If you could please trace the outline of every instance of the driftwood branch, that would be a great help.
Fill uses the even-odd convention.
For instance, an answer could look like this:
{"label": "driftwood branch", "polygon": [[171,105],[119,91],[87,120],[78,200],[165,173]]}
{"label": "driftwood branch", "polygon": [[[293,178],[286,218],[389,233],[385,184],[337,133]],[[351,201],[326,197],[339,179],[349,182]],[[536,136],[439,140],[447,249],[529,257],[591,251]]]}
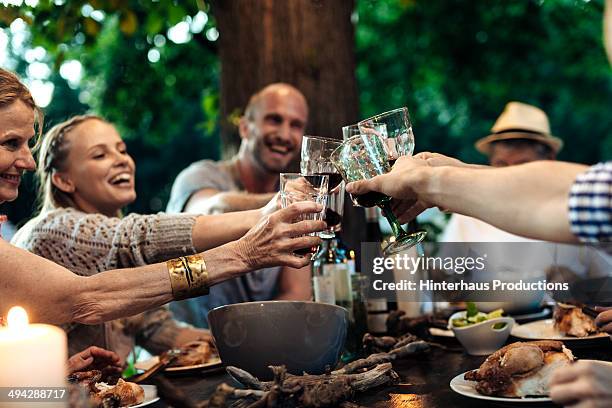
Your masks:
{"label": "driftwood branch", "polygon": [[382,363],[390,362],[398,358],[402,358],[427,351],[430,349],[429,343],[419,340],[401,346],[393,349],[387,353],[381,353],[373,354],[364,359],[357,360],[344,366],[343,368],[332,372],[333,375],[353,373],[363,369],[369,368]]}
{"label": "driftwood branch", "polygon": [[391,362],[398,359],[428,351],[430,347],[428,343],[408,334],[398,338],[388,337],[375,337],[368,334],[364,338],[364,343],[373,349],[384,350],[346,365],[341,369],[320,375],[294,375],[287,372],[285,366],[270,366],[274,380],[263,382],[245,370],[230,366],[226,371],[247,389],[238,389],[222,384],[202,408],[215,408],[225,406],[229,398],[240,400],[231,404],[231,408],[292,408],[296,407],[315,408],[338,406],[345,408],[362,408],[348,401],[357,393],[383,385],[398,383],[399,375],[393,370]]}

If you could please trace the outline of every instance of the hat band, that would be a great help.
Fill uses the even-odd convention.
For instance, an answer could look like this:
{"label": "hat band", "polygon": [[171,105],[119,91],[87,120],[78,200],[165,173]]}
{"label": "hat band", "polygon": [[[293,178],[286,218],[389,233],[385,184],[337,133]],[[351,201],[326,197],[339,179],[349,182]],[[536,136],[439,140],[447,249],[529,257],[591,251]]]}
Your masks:
{"label": "hat band", "polygon": [[493,133],[495,134],[516,133],[523,133],[537,135],[545,135],[547,134],[541,132],[523,129],[515,128],[511,129],[507,129]]}

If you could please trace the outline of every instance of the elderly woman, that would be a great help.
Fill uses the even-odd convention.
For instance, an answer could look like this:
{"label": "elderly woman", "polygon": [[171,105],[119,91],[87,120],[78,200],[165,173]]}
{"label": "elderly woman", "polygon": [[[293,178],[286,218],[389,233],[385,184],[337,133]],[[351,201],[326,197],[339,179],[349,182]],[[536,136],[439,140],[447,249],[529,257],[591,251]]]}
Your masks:
{"label": "elderly woman", "polygon": [[[190,255],[241,236],[262,216],[259,210],[210,216],[180,215],[142,215],[134,214],[121,218],[121,209],[135,200],[135,165],[115,127],[101,118],[92,115],[74,117],[53,127],[42,139],[38,171],[42,212],[16,233],[12,243],[55,262],[82,276],[89,276],[105,270],[132,267],[161,261],[183,255]],[[208,331],[179,325],[166,308],[161,307],[143,314],[94,326],[88,325],[72,325],[67,328],[70,352],[73,353],[90,345],[95,345],[116,352],[123,360],[136,343],[155,354],[194,340],[211,338]],[[268,207],[276,208],[275,199]]]}
{"label": "elderly woman", "polygon": [[[325,229],[324,221],[293,221],[302,213],[321,211],[320,206],[310,203],[299,203],[264,217],[240,239],[190,256],[182,256],[167,262],[127,269],[114,270],[87,277],[80,276],[57,264],[0,240],[2,259],[0,263],[0,315],[5,315],[10,307],[18,304],[26,307],[33,321],[56,323],[73,322],[95,324],[140,313],[173,300],[202,295],[211,285],[259,268],[275,265],[286,265],[298,268],[307,265],[310,260],[295,255],[293,251],[319,244],[319,238],[304,235]],[[36,167],[28,145],[35,135],[35,124],[40,125],[41,115],[27,89],[14,74],[0,68],[0,203],[16,199],[22,174]]]}

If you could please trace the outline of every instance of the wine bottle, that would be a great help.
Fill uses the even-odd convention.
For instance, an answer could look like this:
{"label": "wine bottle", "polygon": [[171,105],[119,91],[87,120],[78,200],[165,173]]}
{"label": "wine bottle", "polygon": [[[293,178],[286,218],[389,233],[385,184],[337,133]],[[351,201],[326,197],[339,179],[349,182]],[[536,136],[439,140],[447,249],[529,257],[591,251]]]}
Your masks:
{"label": "wine bottle", "polygon": [[[388,299],[385,297],[373,297],[369,296],[367,302],[368,324],[368,330],[373,334],[384,334],[387,330],[386,325],[387,319],[389,315],[389,311],[397,309],[397,303],[392,299]],[[379,257],[383,257],[382,252],[381,245],[383,238],[379,225],[379,217],[377,208],[366,208],[366,239],[370,246],[374,247],[374,251],[368,251],[367,258],[363,264],[371,267],[374,263],[374,258]],[[392,281],[392,277],[388,277],[386,273],[379,277],[386,281]]]}
{"label": "wine bottle", "polygon": [[339,247],[339,237],[328,238],[323,239],[319,250],[312,260],[313,282],[314,298],[315,302],[331,303],[346,308],[352,314],[352,293],[350,271],[347,254],[345,249]]}

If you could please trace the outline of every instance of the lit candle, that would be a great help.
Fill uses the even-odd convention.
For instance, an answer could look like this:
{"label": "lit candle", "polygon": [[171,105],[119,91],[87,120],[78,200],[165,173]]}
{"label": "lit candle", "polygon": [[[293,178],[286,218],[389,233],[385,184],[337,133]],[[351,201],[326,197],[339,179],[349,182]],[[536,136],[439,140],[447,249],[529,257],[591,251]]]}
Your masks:
{"label": "lit candle", "polygon": [[[56,326],[40,324],[29,324],[26,311],[20,307],[12,307],[7,316],[8,327],[0,328],[0,389],[4,395],[0,395],[0,407],[22,407],[29,406],[27,401],[36,402],[31,399],[36,396],[33,391],[24,397],[22,390],[26,387],[36,387],[42,389],[53,387],[66,387],[67,359],[67,341],[65,332]],[[46,407],[66,407],[67,403],[59,400],[59,394],[55,393],[45,400],[55,402],[42,404]],[[14,391],[12,399],[6,395],[11,390],[19,390],[17,395]],[[38,392],[39,398],[44,395]],[[11,400],[20,402],[10,402]]]}

